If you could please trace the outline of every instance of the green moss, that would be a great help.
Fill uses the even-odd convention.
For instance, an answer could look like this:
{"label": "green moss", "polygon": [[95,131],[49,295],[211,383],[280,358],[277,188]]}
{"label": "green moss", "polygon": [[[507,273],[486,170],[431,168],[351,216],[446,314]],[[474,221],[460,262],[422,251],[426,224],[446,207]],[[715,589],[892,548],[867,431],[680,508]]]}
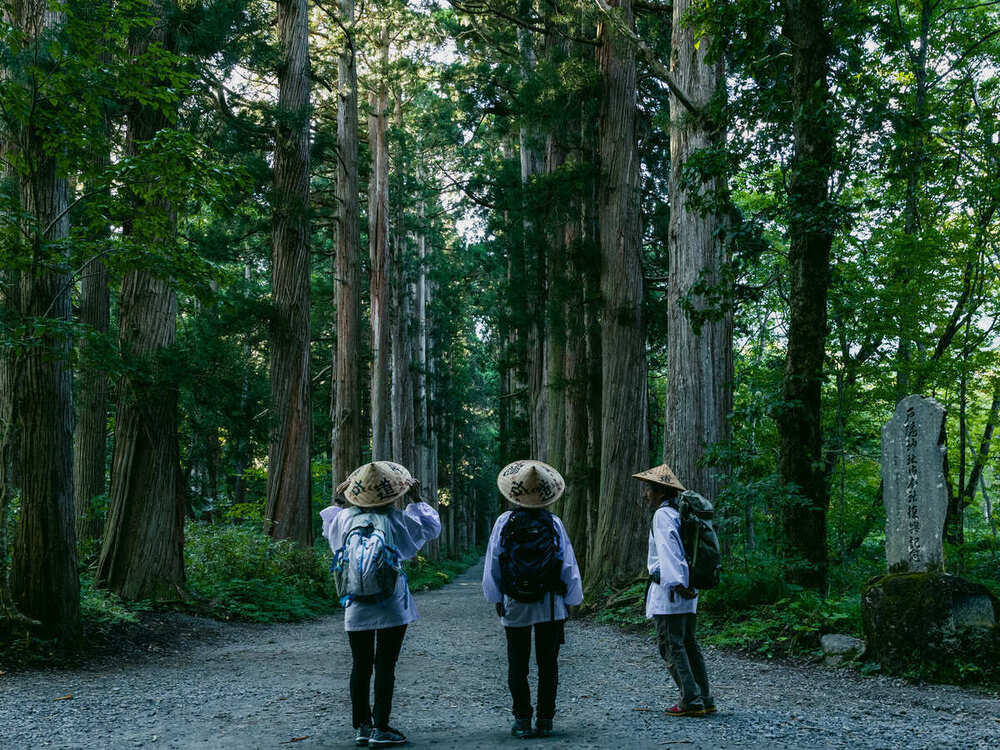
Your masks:
{"label": "green moss", "polygon": [[991,603],[993,624],[1000,620],[1000,603],[986,586],[958,577],[937,572],[888,574],[870,580],[862,589],[862,620],[871,658],[878,660],[884,670],[890,673],[939,681],[955,682],[1000,680],[1000,625],[989,626],[988,610],[983,614],[983,597]]}

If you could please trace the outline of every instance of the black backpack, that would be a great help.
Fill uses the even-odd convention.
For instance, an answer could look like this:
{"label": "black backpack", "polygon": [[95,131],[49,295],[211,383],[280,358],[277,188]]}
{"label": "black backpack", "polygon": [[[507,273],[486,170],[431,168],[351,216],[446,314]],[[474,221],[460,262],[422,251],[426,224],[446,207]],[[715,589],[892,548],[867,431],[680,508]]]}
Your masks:
{"label": "black backpack", "polygon": [[517,601],[527,603],[541,601],[547,593],[565,594],[566,586],[562,580],[563,554],[559,534],[551,513],[538,509],[517,509],[512,512],[501,533],[499,558],[502,593]]}
{"label": "black backpack", "polygon": [[676,501],[680,516],[680,535],[689,569],[689,586],[698,589],[709,589],[719,584],[721,575],[721,551],[718,538],[712,522],[714,510],[710,502],[698,493],[689,490],[682,493]]}

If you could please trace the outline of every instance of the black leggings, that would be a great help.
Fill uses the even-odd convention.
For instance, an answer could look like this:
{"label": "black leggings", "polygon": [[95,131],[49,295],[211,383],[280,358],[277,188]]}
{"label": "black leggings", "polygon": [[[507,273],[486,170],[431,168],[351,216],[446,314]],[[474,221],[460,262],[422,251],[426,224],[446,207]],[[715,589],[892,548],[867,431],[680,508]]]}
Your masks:
{"label": "black leggings", "polygon": [[[537,716],[542,719],[550,719],[554,717],[556,695],[558,683],[558,655],[560,646],[564,641],[564,620],[534,624],[535,652],[538,675]],[[528,682],[532,626],[522,627],[506,627],[508,662],[508,682],[513,701],[513,716],[519,719],[530,719],[533,713]]]}
{"label": "black leggings", "polygon": [[[400,652],[406,629],[406,625],[382,629],[348,632],[353,661],[350,683],[354,728],[373,725],[379,729],[387,729],[391,710],[395,676],[395,666]],[[369,700],[373,668],[375,673],[374,688],[374,718]]]}

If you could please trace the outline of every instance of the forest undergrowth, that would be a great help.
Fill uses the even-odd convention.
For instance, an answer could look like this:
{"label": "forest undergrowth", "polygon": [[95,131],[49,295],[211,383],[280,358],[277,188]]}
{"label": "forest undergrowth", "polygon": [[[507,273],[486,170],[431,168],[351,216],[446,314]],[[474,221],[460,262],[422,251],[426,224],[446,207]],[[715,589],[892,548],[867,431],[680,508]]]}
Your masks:
{"label": "forest undergrowth", "polygon": [[[830,565],[830,588],[826,595],[787,582],[783,575],[783,560],[772,554],[737,554],[730,557],[719,587],[703,592],[699,601],[698,631],[701,642],[758,659],[822,664],[821,637],[831,632],[863,639],[860,591],[867,580],[884,573],[884,537],[873,535],[853,554]],[[949,545],[946,551],[949,571],[985,585],[1000,595],[1000,571],[994,537],[981,533],[960,546]],[[652,623],[644,618],[645,579],[638,580],[618,592],[609,592],[603,604],[588,610],[597,620],[631,630],[654,632]],[[901,676],[911,681],[1000,686],[1000,665],[992,672],[986,672],[972,664],[958,663],[949,671],[932,671],[918,666]],[[866,676],[882,672],[878,662],[863,658],[842,666]]]}
{"label": "forest undergrowth", "polygon": [[[0,674],[12,668],[73,666],[95,656],[118,654],[126,657],[130,651],[148,649],[151,643],[170,641],[174,625],[169,617],[171,613],[191,614],[223,621],[262,623],[293,622],[317,618],[334,612],[340,607],[330,568],[332,554],[325,539],[318,536],[312,548],[303,548],[291,542],[272,539],[262,532],[260,519],[240,518],[237,512],[225,524],[188,520],[185,530],[186,587],[173,602],[126,601],[109,590],[95,587],[93,566],[99,550],[81,550],[81,598],[83,637],[78,644],[68,644],[7,623],[0,626]],[[440,588],[475,563],[483,552],[478,547],[456,557],[432,560],[421,554],[403,564],[412,592]]]}

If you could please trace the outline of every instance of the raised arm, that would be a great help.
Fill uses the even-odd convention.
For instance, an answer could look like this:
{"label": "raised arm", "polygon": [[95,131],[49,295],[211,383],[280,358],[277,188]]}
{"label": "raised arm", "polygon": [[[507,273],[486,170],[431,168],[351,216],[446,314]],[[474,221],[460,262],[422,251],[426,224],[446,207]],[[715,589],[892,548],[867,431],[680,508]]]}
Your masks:
{"label": "raised arm", "polygon": [[402,559],[408,559],[413,557],[427,541],[437,538],[441,530],[440,515],[428,504],[422,501],[411,503],[404,511],[392,514],[395,523],[394,534],[396,546]]}

